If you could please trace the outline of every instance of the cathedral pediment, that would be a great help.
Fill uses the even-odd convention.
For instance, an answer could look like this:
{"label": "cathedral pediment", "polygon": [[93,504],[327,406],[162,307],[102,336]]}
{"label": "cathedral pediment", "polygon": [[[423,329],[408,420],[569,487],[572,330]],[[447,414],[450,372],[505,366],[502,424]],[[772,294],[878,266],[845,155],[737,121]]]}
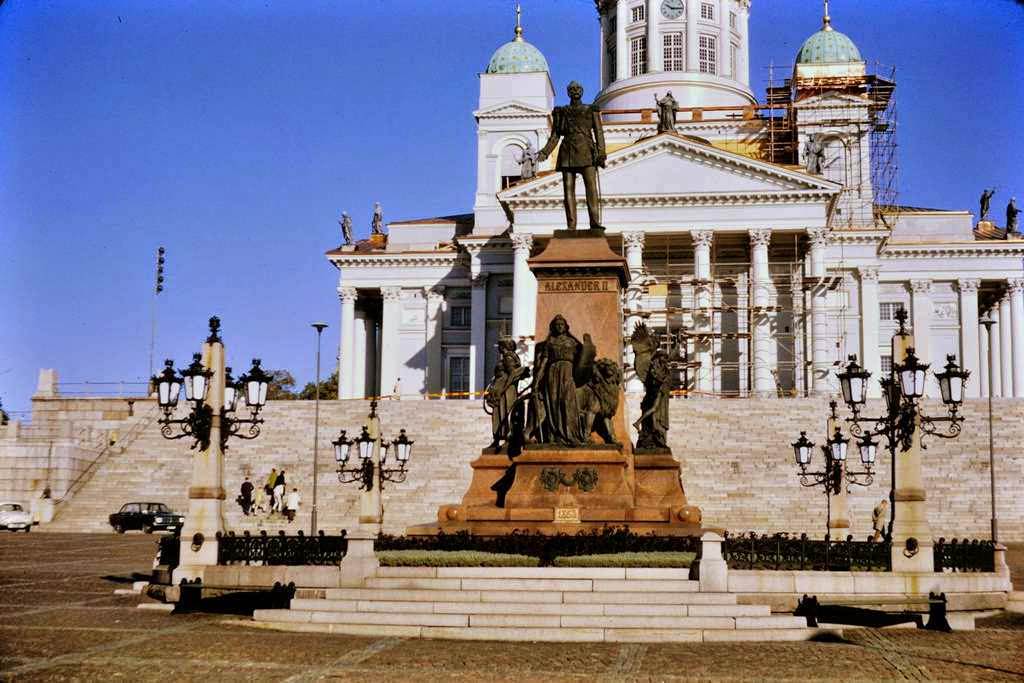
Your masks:
{"label": "cathedral pediment", "polygon": [[547,110],[529,105],[525,103],[514,100],[497,105],[480,109],[474,112],[474,116],[478,119],[485,118],[508,118],[529,117],[546,116],[550,113]]}
{"label": "cathedral pediment", "polygon": [[[718,149],[705,143],[672,134],[662,134],[639,142],[611,153],[599,177],[604,207],[631,206],[647,203],[653,206],[699,204],[705,205],[791,201],[796,202],[826,202],[840,191],[840,185],[816,176]],[[550,173],[530,181],[518,184],[499,194],[499,199],[513,209],[544,205],[553,200],[560,200],[563,194],[561,173]],[[577,194],[582,194],[582,182],[577,182]]]}

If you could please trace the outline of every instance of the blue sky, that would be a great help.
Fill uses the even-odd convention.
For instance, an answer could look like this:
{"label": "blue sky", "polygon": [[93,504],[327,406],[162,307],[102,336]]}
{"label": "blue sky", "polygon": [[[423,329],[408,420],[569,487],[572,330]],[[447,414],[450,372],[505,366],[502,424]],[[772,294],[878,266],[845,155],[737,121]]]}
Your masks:
{"label": "blue sky", "polygon": [[[183,363],[202,341],[207,316],[220,314],[230,362],[242,369],[255,354],[270,368],[290,368],[300,381],[312,380],[315,335],[308,323],[325,319],[324,367],[332,368],[338,341],[337,275],[322,253],[338,243],[337,217],[343,208],[353,214],[357,236],[367,234],[373,201],[382,201],[387,220],[470,211],[474,189],[476,80],[494,49],[513,36],[512,0],[145,0],[9,0],[0,6],[0,293],[0,397],[9,411],[28,411],[39,367],[56,367],[63,381],[140,381],[147,375],[155,249],[167,246],[167,288],[158,301],[157,362],[167,355]],[[831,10],[835,27],[851,36],[867,60],[898,67],[900,201],[907,204],[973,210],[983,184],[998,184],[997,215],[1013,192],[1024,199],[1021,74],[1024,70],[1024,6],[1013,0],[833,0]],[[598,83],[598,26],[592,0],[523,0],[526,38],[545,52],[559,96],[568,80],[579,79],[592,100]],[[751,18],[751,78],[761,99],[770,62],[786,70],[803,40],[820,26],[821,3],[814,0],[754,0]]]}

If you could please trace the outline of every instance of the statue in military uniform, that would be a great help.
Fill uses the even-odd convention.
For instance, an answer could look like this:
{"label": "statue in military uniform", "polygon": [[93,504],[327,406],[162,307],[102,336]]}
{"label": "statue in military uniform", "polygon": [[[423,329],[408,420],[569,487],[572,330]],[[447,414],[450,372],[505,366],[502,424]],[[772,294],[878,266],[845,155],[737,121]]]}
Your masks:
{"label": "statue in military uniform", "polygon": [[562,138],[563,141],[557,157],[556,170],[562,171],[565,209],[568,230],[576,230],[576,210],[575,187],[577,172],[583,176],[591,230],[603,230],[600,221],[600,198],[597,167],[604,167],[606,159],[605,143],[600,114],[597,108],[592,105],[582,103],[583,87],[577,82],[572,80],[567,89],[571,104],[554,108],[553,113],[553,130],[551,136],[539,154],[538,161],[544,161]]}

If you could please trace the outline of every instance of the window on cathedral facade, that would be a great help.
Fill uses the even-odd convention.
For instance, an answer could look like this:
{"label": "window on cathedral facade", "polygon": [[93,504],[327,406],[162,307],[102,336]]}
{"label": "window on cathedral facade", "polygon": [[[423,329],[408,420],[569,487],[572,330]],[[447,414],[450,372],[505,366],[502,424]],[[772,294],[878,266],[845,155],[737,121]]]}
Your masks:
{"label": "window on cathedral facade", "polygon": [[879,317],[880,321],[891,322],[896,322],[896,312],[904,307],[901,302],[880,302],[879,307]]}
{"label": "window on cathedral facade", "polygon": [[684,34],[681,32],[664,33],[663,40],[663,58],[665,71],[685,71],[685,63]]}
{"label": "window on cathedral facade", "polygon": [[463,393],[469,391],[469,358],[465,356],[454,356],[449,358],[448,378],[447,389],[448,393]]}
{"label": "window on cathedral facade", "polygon": [[717,42],[715,37],[710,35],[702,34],[699,37],[699,69],[701,73],[717,74]]}
{"label": "window on cathedral facade", "polygon": [[646,40],[646,36],[640,36],[630,40],[631,66],[631,76],[637,76],[646,73],[647,69]]}
{"label": "window on cathedral facade", "polygon": [[715,17],[715,8],[713,4],[708,2],[702,2],[701,7],[701,19],[709,21],[714,21]]}
{"label": "window on cathedral facade", "polygon": [[881,355],[880,358],[880,366],[881,374],[886,375],[890,374],[893,366],[892,355]]}
{"label": "window on cathedral facade", "polygon": [[506,145],[502,152],[501,163],[501,189],[504,190],[521,179],[521,161],[523,148],[517,145]]}
{"label": "window on cathedral facade", "polygon": [[645,20],[645,5],[642,4],[631,8],[631,23],[635,23],[640,22]]}
{"label": "window on cathedral facade", "polygon": [[731,44],[730,59],[730,74],[734,79],[739,80],[737,76],[738,53],[739,47],[735,44]]}
{"label": "window on cathedral facade", "polygon": [[736,30],[737,28],[737,16],[735,12],[730,12],[729,17],[729,25],[731,29]]}
{"label": "window on cathedral facade", "polygon": [[450,309],[450,313],[451,327],[460,328],[469,328],[471,325],[471,306],[453,305]]}

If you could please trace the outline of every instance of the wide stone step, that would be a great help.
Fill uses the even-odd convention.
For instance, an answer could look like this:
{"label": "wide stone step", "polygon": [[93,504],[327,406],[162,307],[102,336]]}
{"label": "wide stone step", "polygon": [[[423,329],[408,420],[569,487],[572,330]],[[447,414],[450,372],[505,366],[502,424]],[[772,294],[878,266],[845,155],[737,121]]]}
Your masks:
{"label": "wide stone step", "polygon": [[433,626],[392,623],[366,623],[313,621],[313,612],[297,612],[298,617],[283,617],[289,610],[258,610],[254,617],[254,626],[279,630],[365,636],[383,636],[467,640],[575,642],[701,642],[730,641],[795,641],[816,639],[826,635],[841,636],[842,630],[819,628],[788,628],[784,627],[715,629],[697,628],[601,628],[509,625],[499,626],[483,626],[489,620],[476,617],[478,625],[458,626]]}
{"label": "wide stone step", "polygon": [[742,617],[767,617],[772,614],[768,605],[740,605],[734,604],[712,605],[666,605],[606,604],[600,602],[571,604],[561,603],[513,602],[463,602],[447,601],[431,602],[427,601],[292,599],[290,609],[313,611],[409,613],[429,614],[433,613],[479,615],[550,615],[591,616]]}
{"label": "wide stone step", "polygon": [[581,568],[559,567],[379,567],[375,575],[380,578],[458,578],[481,579],[580,579],[603,580],[662,580],[689,581],[689,569],[684,568]]}
{"label": "wide stone step", "polygon": [[340,588],[325,590],[326,600],[357,601],[505,603],[511,602],[584,604],[655,605],[736,605],[736,594],[724,593],[676,592],[621,592],[565,591],[469,590],[445,590],[386,588]]}
{"label": "wide stone step", "polygon": [[331,611],[293,608],[286,610],[257,610],[253,618],[258,621],[277,621],[321,623],[376,624],[405,626],[488,627],[639,629],[729,630],[740,629],[766,630],[773,629],[802,629],[807,625],[804,618],[789,616],[738,617],[704,616],[623,616],[552,614],[460,614],[413,612],[349,611]]}
{"label": "wide stone step", "polygon": [[523,591],[598,592],[699,592],[699,582],[687,580],[674,580],[563,578],[460,578],[372,577],[365,580],[364,585],[369,588],[391,589],[436,590]]}

